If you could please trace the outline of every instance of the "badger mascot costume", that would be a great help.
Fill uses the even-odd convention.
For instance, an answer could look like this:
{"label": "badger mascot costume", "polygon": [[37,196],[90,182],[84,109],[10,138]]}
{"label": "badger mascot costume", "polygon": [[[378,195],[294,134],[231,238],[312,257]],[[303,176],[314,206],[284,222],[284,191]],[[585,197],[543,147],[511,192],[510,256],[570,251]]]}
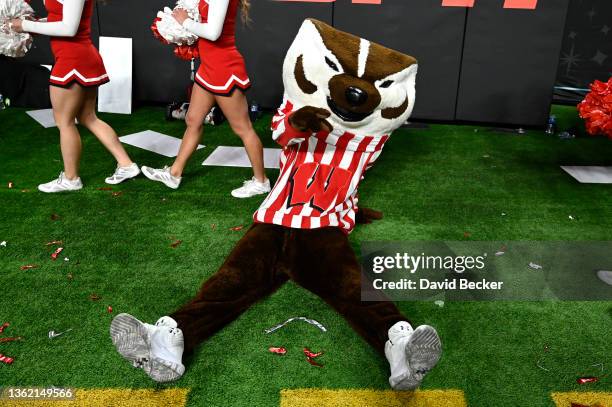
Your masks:
{"label": "badger mascot costume", "polygon": [[285,94],[283,103],[272,121],[273,137],[283,148],[279,178],[269,195],[254,215],[254,224],[238,243],[217,273],[204,283],[196,297],[169,316],[161,317],[155,325],[146,324],[127,314],[120,314],[113,320],[110,330],[112,340],[119,353],[136,367],[141,368],[155,381],[165,382],[177,379],[184,374],[183,354],[188,353],[259,300],[269,295],[290,279],[318,295],[345,317],[355,330],[374,347],[386,356],[390,364],[390,386],[398,390],[410,390],[419,386],[425,374],[437,364],[441,354],[441,342],[434,328],[425,325],[414,329],[392,302],[361,302],[360,266],[347,237],[357,222],[365,223],[382,216],[377,211],[358,209],[357,188],[366,170],[374,164],[390,134],[409,118],[414,104],[417,64],[414,58],[337,30],[317,20],[309,19],[304,22],[284,61],[283,74]]}

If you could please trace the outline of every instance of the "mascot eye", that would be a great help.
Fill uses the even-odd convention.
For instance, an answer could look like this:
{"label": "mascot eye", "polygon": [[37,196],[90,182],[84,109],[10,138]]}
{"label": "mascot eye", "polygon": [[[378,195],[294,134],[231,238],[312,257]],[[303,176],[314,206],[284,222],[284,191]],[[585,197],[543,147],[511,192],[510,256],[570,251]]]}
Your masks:
{"label": "mascot eye", "polygon": [[388,80],[384,82],[379,86],[382,88],[388,88],[395,82],[392,80]]}
{"label": "mascot eye", "polygon": [[337,65],[327,57],[325,57],[325,61],[330,68],[337,72],[339,72],[339,69]]}

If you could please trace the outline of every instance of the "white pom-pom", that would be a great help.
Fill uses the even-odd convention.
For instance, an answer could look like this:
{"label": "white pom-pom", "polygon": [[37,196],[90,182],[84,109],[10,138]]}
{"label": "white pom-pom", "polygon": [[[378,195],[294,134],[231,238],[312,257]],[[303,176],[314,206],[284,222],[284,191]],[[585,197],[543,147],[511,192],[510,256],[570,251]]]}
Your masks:
{"label": "white pom-pom", "polygon": [[[156,24],[158,33],[168,42],[179,45],[193,45],[198,39],[198,37],[187,30],[174,19],[171,8],[165,7],[163,11],[158,12],[157,16],[160,20]],[[197,22],[201,21],[198,8],[199,2],[198,0],[179,0],[175,8],[183,9],[186,10],[190,18]]]}
{"label": "white pom-pom", "polygon": [[0,0],[0,54],[11,57],[22,57],[27,53],[31,46],[32,42],[32,36],[28,33],[18,33],[10,27],[10,20],[17,18],[21,18],[32,17],[34,13],[32,8],[23,0]]}

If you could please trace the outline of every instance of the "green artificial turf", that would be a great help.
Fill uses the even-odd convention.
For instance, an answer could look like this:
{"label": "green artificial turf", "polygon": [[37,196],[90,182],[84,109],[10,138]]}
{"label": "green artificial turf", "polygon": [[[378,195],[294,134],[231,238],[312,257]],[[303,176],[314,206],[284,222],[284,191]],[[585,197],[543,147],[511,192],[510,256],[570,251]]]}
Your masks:
{"label": "green artificial turf", "polygon": [[[290,283],[240,317],[199,348],[182,380],[167,386],[156,385],[118,356],[109,339],[108,328],[113,315],[126,311],[149,323],[167,314],[194,295],[202,281],[216,271],[244,231],[231,231],[231,227],[248,224],[261,199],[235,200],[228,192],[251,176],[249,169],[202,167],[200,162],[219,145],[240,146],[227,125],[206,128],[204,148],[194,155],[177,192],[143,178],[103,191],[103,179],[114,171],[114,161],[90,133],[83,131],[82,178],[86,187],[78,193],[44,195],[36,191],[36,185],[56,177],[61,168],[57,129],[42,129],[19,108],[0,111],[0,239],[8,242],[0,251],[0,320],[12,323],[3,336],[23,335],[23,342],[0,343],[0,352],[16,358],[12,366],[0,364],[0,385],[49,385],[88,388],[141,388],[188,387],[190,406],[278,406],[281,388],[387,388],[387,364],[337,314],[315,296]],[[581,185],[559,169],[559,164],[612,165],[612,140],[584,138],[564,141],[535,130],[523,135],[496,133],[484,127],[433,124],[423,130],[398,130],[360,188],[360,204],[384,211],[385,220],[357,228],[350,238],[356,249],[363,240],[509,240],[612,240],[612,185]],[[597,383],[580,387],[575,381],[578,376],[602,374],[593,364],[603,362],[607,373],[612,366],[612,302],[447,302],[443,309],[430,302],[403,302],[398,305],[416,323],[436,326],[446,348],[438,367],[427,376],[423,389],[463,389],[470,406],[552,406],[551,391],[612,391],[612,378],[606,376]],[[140,108],[132,116],[102,115],[121,135],[149,129],[180,137],[185,125],[179,122],[165,122],[161,108]],[[306,324],[295,323],[268,337],[263,329],[300,314],[317,319],[330,329],[324,334]],[[169,164],[170,160],[149,152],[127,146],[136,163],[154,166]],[[303,346],[326,351],[320,359],[325,368],[312,368],[300,354]],[[574,108],[556,107],[561,126],[579,122]],[[257,130],[267,146],[273,146],[268,128],[270,116],[257,121]],[[63,240],[64,252],[53,262],[46,241]],[[288,347],[289,354],[282,358],[266,352],[269,345]],[[62,337],[48,340],[47,331],[75,329]],[[539,369],[534,362],[543,357],[549,372]],[[38,269],[22,271],[19,266],[37,263]],[[176,249],[169,246],[177,239],[184,241]],[[92,292],[102,297],[98,302],[90,299]]]}

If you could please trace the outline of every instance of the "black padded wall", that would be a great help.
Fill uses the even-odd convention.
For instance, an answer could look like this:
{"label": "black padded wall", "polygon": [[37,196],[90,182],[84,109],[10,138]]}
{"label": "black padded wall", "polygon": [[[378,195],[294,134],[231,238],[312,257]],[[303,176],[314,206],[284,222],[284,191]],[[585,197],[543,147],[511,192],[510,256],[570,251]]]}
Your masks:
{"label": "black padded wall", "polygon": [[186,99],[187,89],[190,83],[190,63],[176,58],[172,52],[172,47],[163,44],[153,37],[150,27],[158,12],[173,1],[166,0],[126,1],[109,1],[105,4],[98,3],[98,8],[101,24],[101,35],[115,37],[133,37],[133,68],[134,72],[133,91],[134,99],[138,101],[157,102],[182,101]]}
{"label": "black padded wall", "polygon": [[282,65],[285,54],[304,19],[311,17],[332,24],[332,15],[333,7],[332,3],[312,3],[282,2],[267,0],[253,0],[251,4],[251,24],[247,26],[237,23],[237,46],[245,58],[249,75],[252,82],[252,87],[249,91],[248,95],[250,99],[256,101],[266,108],[276,108],[282,101],[283,90],[282,77]]}
{"label": "black padded wall", "polygon": [[546,124],[550,109],[565,21],[569,0],[540,0],[536,10],[525,10],[503,9],[503,0],[480,0],[468,13],[456,119],[469,121],[503,123],[513,125],[542,126]]}
{"label": "black padded wall", "polygon": [[381,5],[359,4],[352,4],[350,0],[340,0],[335,3],[334,25],[341,30],[347,31],[416,57],[419,63],[419,71],[417,79],[416,103],[413,117],[423,119],[454,120],[461,59],[461,52],[466,12],[467,8],[443,7],[430,0],[384,0]]}
{"label": "black padded wall", "polygon": [[[457,7],[442,7],[442,0],[384,0],[378,5],[353,3],[349,0],[324,2],[253,0],[251,12],[252,24],[246,27],[238,23],[237,36],[238,47],[245,57],[247,68],[253,84],[248,96],[266,108],[277,107],[282,97],[282,63],[285,53],[301,23],[307,17],[317,18],[337,27],[415,56],[420,65],[417,83],[417,100],[413,118],[434,120],[492,122],[507,125],[544,125],[549,111],[569,0],[539,0],[536,10],[503,9],[504,0],[477,0],[473,8]],[[98,3],[94,23],[94,42],[101,35],[133,38],[134,52],[134,102],[165,102],[186,100],[186,88],[190,85],[190,64],[175,57],[170,46],[164,45],[152,37],[150,26],[158,11],[175,0],[112,0],[105,4]],[[25,59],[29,62],[51,64],[52,59],[47,38],[37,37],[34,48]],[[42,0],[33,0],[34,7],[44,16]]]}

